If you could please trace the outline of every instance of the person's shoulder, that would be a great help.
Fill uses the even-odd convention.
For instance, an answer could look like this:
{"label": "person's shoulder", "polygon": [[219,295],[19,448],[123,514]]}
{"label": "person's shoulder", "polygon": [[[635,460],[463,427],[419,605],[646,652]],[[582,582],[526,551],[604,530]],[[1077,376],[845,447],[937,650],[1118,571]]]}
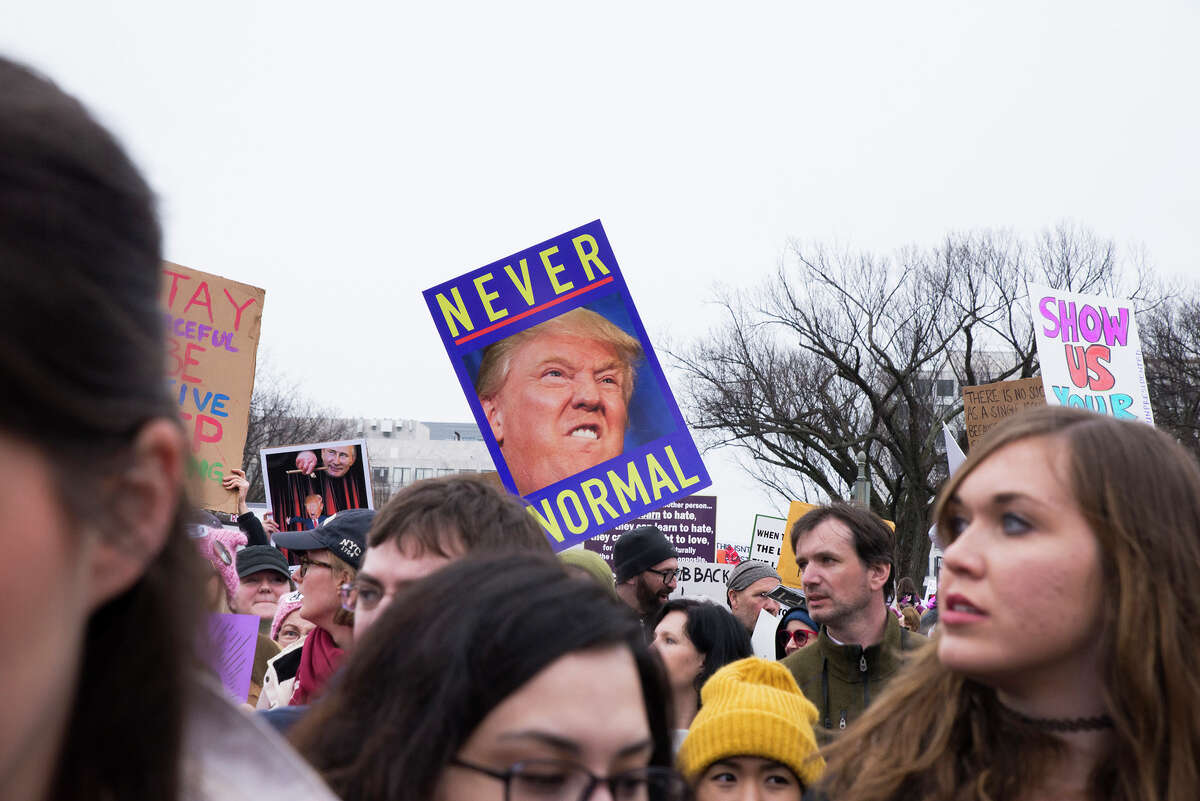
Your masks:
{"label": "person's shoulder", "polygon": [[780,660],[780,664],[788,668],[799,685],[803,685],[813,675],[819,672],[821,668],[821,656],[819,645],[815,643],[798,650]]}
{"label": "person's shoulder", "polygon": [[281,797],[297,801],[337,801],[312,769],[275,731],[254,716],[240,712],[208,679],[197,679],[194,683],[185,736],[184,786],[180,797],[187,801],[250,801],[254,799]]}
{"label": "person's shoulder", "polygon": [[905,652],[918,649],[930,641],[930,637],[915,631],[904,629],[902,627],[899,643],[900,650]]}
{"label": "person's shoulder", "polygon": [[301,651],[306,638],[302,638],[285,648],[267,661],[268,669],[275,672],[277,679],[282,680],[294,677],[298,671],[302,655]]}

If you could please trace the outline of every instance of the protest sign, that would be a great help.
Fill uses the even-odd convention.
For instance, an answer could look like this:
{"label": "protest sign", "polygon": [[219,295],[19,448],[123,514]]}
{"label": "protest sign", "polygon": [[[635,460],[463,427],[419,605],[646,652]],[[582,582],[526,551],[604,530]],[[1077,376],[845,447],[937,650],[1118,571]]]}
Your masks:
{"label": "protest sign", "polygon": [[956,439],[945,422],[942,423],[943,435],[943,440],[946,453],[949,473],[951,477],[966,460],[966,454],[963,452]]}
{"label": "protest sign", "polygon": [[214,614],[208,616],[208,644],[204,652],[208,664],[217,674],[226,690],[235,701],[243,703],[247,702],[260,622],[258,616],[239,614]]}
{"label": "protest sign", "polygon": [[764,609],[760,612],[754,629],[751,635],[751,643],[754,651],[754,655],[760,658],[772,661],[776,660],[776,634],[779,624],[779,620],[777,616]]}
{"label": "protest sign", "polygon": [[1095,295],[1086,295],[1029,284],[1028,289],[1045,397],[1048,404],[1084,408],[1120,419],[1139,419],[1153,426],[1153,418],[1147,387],[1142,353],[1132,305],[1128,300]]}
{"label": "protest sign", "polygon": [[675,547],[680,560],[711,562],[715,561],[716,496],[693,495],[682,501],[676,501],[635,520],[616,526],[585,541],[584,547],[603,556],[612,568],[613,549],[616,542],[624,532],[643,525],[655,525]]}
{"label": "protest sign", "polygon": [[246,438],[265,290],[164,261],[160,299],[164,309],[167,334],[167,372],[169,392],[178,405],[189,441],[188,474],[195,504],[205,508],[236,513],[236,496],[222,487],[227,470],[240,467]]}
{"label": "protest sign", "polygon": [[964,416],[969,446],[973,446],[982,435],[1003,420],[1029,407],[1046,405],[1042,379],[1037,377],[972,386],[964,386],[962,390],[964,405]]}
{"label": "protest sign", "polygon": [[735,566],[750,558],[751,545],[744,544],[717,542],[715,545],[715,559],[717,563]]}
{"label": "protest sign", "polygon": [[684,597],[703,598],[727,607],[726,583],[733,566],[712,562],[705,563],[680,561],[679,572],[676,578],[677,583],[675,591],[671,594],[671,598]]}
{"label": "protest sign", "polygon": [[317,527],[326,517],[347,509],[374,508],[364,439],[357,439],[275,447],[262,449],[260,453],[267,503],[281,531],[309,530]]}
{"label": "protest sign", "polygon": [[602,226],[597,220],[424,291],[424,297],[455,371],[506,488],[525,498],[557,551],[699,491],[711,482],[636,310]]}
{"label": "protest sign", "polygon": [[795,552],[791,537],[791,532],[795,524],[804,514],[819,507],[817,505],[794,501],[789,504],[788,516],[785,523],[780,553],[775,564],[783,584],[792,588],[802,589],[800,574],[795,562]]}
{"label": "protest sign", "polygon": [[756,515],[754,520],[750,559],[773,565],[778,564],[782,548],[786,519],[763,515]]}

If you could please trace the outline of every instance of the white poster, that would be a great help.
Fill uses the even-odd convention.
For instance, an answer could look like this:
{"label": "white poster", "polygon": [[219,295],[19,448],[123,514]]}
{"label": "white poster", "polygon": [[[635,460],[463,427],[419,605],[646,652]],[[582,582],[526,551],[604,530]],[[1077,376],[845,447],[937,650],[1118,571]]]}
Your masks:
{"label": "white poster", "polygon": [[750,559],[763,562],[772,566],[777,565],[782,551],[782,547],[787,519],[763,515],[755,515],[754,530],[750,552]]}
{"label": "white poster", "polygon": [[1143,358],[1132,306],[1128,300],[1068,292],[1030,284],[1028,288],[1044,389],[1048,404],[1084,408],[1120,419],[1139,419],[1153,425],[1153,417],[1146,382]]}
{"label": "white poster", "polygon": [[676,588],[671,597],[692,597],[705,598],[726,607],[726,583],[729,574],[735,566],[721,563],[708,563],[680,561]]}

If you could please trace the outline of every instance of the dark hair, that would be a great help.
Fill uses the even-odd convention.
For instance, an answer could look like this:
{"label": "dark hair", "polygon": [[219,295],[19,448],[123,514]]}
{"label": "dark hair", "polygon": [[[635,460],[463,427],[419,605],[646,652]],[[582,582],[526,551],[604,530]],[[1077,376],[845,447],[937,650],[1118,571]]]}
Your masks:
{"label": "dark hair", "polygon": [[520,499],[480,476],[455,475],[418,481],[393,496],[375,518],[368,534],[369,547],[377,547],[390,539],[400,548],[413,542],[420,552],[453,558],[459,551],[502,551],[507,550],[552,552],[544,530],[528,512],[528,508]]}
{"label": "dark hair", "polygon": [[896,598],[899,599],[909,595],[914,602],[923,599],[918,591],[913,580],[910,577],[906,576],[899,579],[896,585]]}
{"label": "dark hair", "polygon": [[424,801],[432,796],[443,770],[482,721],[500,703],[560,657],[575,652],[615,646],[627,648],[635,659],[654,748],[650,764],[669,767],[672,758],[670,697],[661,663],[649,648],[637,619],[593,581],[570,576],[554,557],[527,554],[477,555],[454,563],[403,590],[381,616],[345,664],[341,681],[294,729],[290,739],[343,801],[387,798],[391,801]]}
{"label": "dark hair", "polygon": [[[164,385],[164,325],[158,301],[161,276],[161,240],[152,193],[118,143],[75,100],[29,69],[0,58],[0,291],[5,299],[5,313],[0,321],[0,383],[20,390],[0,394],[0,429],[37,447],[49,460],[62,503],[73,520],[93,522],[103,538],[116,539],[124,535],[114,497],[98,477],[116,474],[128,464],[131,442],[148,420],[177,417]],[[166,545],[132,587],[94,612],[88,623],[75,685],[61,690],[74,699],[47,796],[51,798],[176,799],[183,783],[181,765],[186,677],[194,664],[194,634],[202,592],[196,551],[182,531],[182,505]]]}
{"label": "dark hair", "polygon": [[670,612],[683,612],[686,617],[685,632],[692,644],[704,657],[703,666],[695,681],[697,694],[705,682],[720,668],[731,662],[754,655],[751,639],[744,626],[725,608],[709,601],[690,598],[676,598],[668,601],[659,611],[653,622],[652,632]]}
{"label": "dark hair", "polygon": [[831,518],[842,522],[852,533],[856,553],[863,565],[887,564],[890,570],[884,588],[884,600],[890,603],[894,597],[895,571],[895,534],[883,520],[873,513],[854,505],[842,502],[835,502],[815,508],[802,516],[794,525],[791,532],[791,540],[794,550],[800,537]]}

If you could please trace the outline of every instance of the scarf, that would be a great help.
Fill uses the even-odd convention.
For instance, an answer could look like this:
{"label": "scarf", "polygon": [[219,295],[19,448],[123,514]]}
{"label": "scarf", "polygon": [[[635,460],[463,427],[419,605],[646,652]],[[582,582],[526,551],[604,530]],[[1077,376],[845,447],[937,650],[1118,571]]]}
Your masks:
{"label": "scarf", "polygon": [[318,696],[343,659],[344,651],[337,646],[329,633],[322,628],[315,628],[309,634],[301,650],[301,660],[296,676],[294,691],[288,705],[295,706],[308,704]]}

